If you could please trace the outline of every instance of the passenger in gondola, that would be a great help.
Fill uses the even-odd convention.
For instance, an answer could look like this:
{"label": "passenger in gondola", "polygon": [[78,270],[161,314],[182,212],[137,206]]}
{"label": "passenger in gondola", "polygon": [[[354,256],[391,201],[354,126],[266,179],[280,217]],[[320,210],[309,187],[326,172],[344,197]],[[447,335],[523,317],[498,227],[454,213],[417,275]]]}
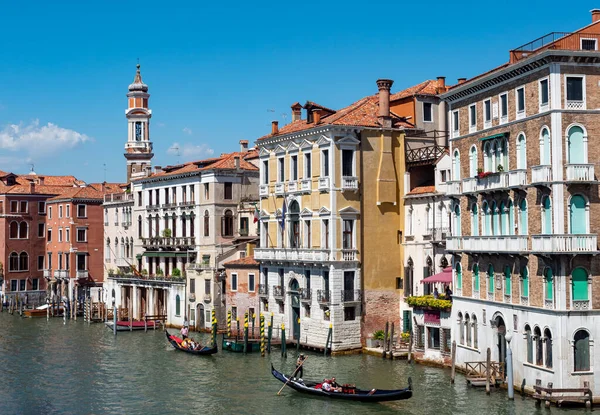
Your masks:
{"label": "passenger in gondola", "polygon": [[330,392],[332,389],[331,384],[330,384],[328,379],[324,379],[322,384],[321,385],[321,389],[325,391]]}
{"label": "passenger in gondola", "polygon": [[332,391],[337,392],[342,392],[342,389],[340,385],[338,383],[337,385],[336,379],[337,378],[333,377],[330,384]]}
{"label": "passenger in gondola", "polygon": [[181,334],[183,339],[185,339],[187,338],[189,333],[189,329],[187,325],[184,325],[181,330]]}

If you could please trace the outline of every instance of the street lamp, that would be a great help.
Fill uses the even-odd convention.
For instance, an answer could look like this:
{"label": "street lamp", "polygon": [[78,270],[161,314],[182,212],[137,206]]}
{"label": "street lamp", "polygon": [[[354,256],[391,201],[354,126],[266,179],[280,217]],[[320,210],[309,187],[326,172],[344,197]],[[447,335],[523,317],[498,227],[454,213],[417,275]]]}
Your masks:
{"label": "street lamp", "polygon": [[510,399],[514,399],[514,392],[513,371],[512,352],[510,344],[513,336],[511,332],[507,331],[505,335],[505,339],[508,344],[507,356],[506,361],[507,376],[508,398]]}

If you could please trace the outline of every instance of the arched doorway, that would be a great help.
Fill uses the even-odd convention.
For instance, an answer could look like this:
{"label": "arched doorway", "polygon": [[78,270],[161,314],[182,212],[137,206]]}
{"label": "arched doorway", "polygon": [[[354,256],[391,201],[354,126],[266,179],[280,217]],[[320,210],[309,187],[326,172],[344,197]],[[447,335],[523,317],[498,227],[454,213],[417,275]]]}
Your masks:
{"label": "arched doorway", "polygon": [[300,308],[299,287],[299,283],[294,277],[289,284],[289,291],[291,299],[291,312],[293,332],[293,338],[299,341],[300,337],[300,325],[299,321],[300,315]]}
{"label": "arched doorway", "polygon": [[502,316],[498,315],[495,319],[497,335],[497,344],[498,362],[506,364],[506,352],[507,346],[505,337],[506,333],[506,326]]}
{"label": "arched doorway", "polygon": [[198,304],[196,307],[196,331],[199,331],[205,328],[205,311],[204,304]]}

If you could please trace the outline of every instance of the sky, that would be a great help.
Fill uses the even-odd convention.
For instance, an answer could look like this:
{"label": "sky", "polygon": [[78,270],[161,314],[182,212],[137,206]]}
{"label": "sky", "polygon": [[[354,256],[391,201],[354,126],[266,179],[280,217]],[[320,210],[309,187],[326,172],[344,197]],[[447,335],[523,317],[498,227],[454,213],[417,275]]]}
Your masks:
{"label": "sky", "polygon": [[573,31],[592,22],[589,11],[600,3],[580,0],[567,7],[555,1],[453,2],[431,0],[427,2],[362,2],[329,0],[325,2],[278,1],[230,2],[129,2],[106,0],[100,2],[35,1],[3,3],[0,27],[0,170],[21,173],[34,172],[49,175],[73,175],[87,182],[125,182],[124,146],[127,139],[126,94],[139,58],[143,80],[149,86],[154,165],[169,165],[239,150],[239,139],[250,140],[251,146],[258,137],[269,133],[272,119],[286,125],[291,119],[291,104],[311,100],[330,108],[341,108],[377,91],[377,78],[394,79],[393,92],[442,75],[452,85],[460,76],[469,78],[508,61],[508,51],[552,31]]}

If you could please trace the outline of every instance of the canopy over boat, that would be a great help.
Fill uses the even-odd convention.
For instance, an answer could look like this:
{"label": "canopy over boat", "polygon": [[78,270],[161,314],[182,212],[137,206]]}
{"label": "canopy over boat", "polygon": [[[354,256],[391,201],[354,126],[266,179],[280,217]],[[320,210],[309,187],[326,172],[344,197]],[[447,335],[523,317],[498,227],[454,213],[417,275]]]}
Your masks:
{"label": "canopy over boat", "polygon": [[342,388],[343,392],[325,391],[320,388],[322,382],[306,381],[289,377],[275,370],[273,366],[271,368],[273,376],[293,389],[299,392],[328,398],[366,402],[378,402],[400,400],[412,398],[412,382],[409,377],[409,387],[404,389],[392,390],[381,390],[377,389],[365,390],[354,388]]}

